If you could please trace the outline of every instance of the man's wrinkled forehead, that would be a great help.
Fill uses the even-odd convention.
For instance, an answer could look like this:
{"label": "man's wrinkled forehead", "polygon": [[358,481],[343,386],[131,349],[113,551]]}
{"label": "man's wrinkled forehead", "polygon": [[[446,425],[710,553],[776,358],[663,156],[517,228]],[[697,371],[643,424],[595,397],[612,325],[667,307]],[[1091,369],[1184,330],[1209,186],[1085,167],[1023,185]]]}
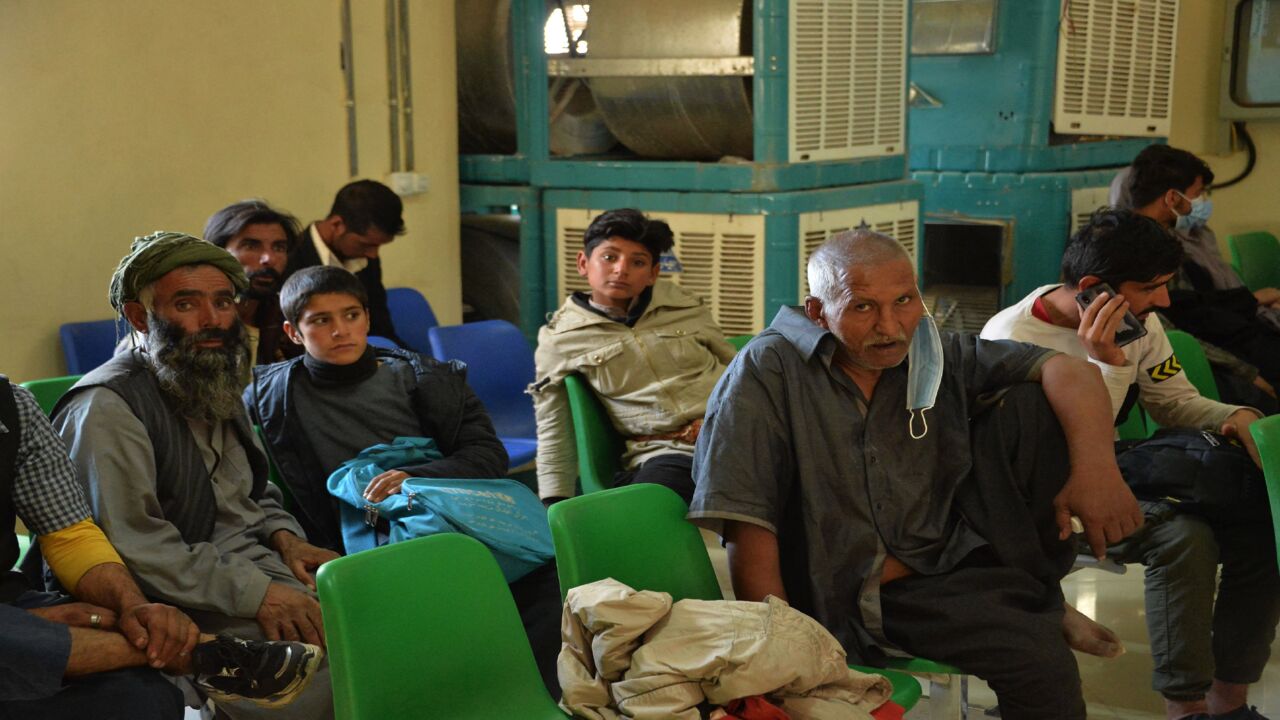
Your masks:
{"label": "man's wrinkled forehead", "polygon": [[900,293],[909,290],[914,293],[918,293],[914,264],[908,258],[902,257],[871,263],[860,262],[848,265],[839,274],[842,295],[849,296],[882,294],[888,292]]}

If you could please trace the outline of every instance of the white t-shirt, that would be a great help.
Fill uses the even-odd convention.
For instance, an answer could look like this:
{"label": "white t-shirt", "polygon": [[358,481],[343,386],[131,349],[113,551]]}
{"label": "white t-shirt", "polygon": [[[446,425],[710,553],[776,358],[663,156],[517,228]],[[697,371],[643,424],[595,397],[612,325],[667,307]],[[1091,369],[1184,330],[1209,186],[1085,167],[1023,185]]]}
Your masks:
{"label": "white t-shirt", "polygon": [[1218,430],[1226,419],[1241,407],[1224,404],[1201,396],[1177,364],[1172,347],[1158,318],[1152,312],[1144,322],[1148,334],[1121,348],[1127,360],[1123,366],[1111,365],[1091,358],[1073,328],[1061,327],[1034,317],[1032,308],[1036,299],[1062,286],[1048,285],[1037,289],[1016,304],[1001,311],[987,322],[981,333],[983,339],[1009,339],[1032,343],[1087,360],[1100,369],[1111,399],[1113,416],[1117,417],[1132,384],[1137,383],[1139,391],[1138,402],[1160,426]]}

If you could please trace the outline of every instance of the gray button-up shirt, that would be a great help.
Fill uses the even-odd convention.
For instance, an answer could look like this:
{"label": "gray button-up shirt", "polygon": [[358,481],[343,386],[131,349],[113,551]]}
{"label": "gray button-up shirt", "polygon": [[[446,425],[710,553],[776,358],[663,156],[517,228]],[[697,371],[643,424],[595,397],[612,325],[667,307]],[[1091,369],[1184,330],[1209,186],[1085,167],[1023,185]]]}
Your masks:
{"label": "gray button-up shirt", "polygon": [[907,363],[883,371],[869,402],[851,379],[832,362],[838,340],[794,308],[782,308],[770,326],[737,356],[712,394],[693,465],[697,487],[688,518],[720,533],[724,520],[751,522],[778,535],[784,586],[792,604],[822,622],[854,656],[871,645],[888,647],[881,630],[878,583],[886,551],[920,574],[944,573],[984,541],[952,507],[955,492],[971,471],[969,417],[998,391],[1018,382],[1038,380],[1040,367],[1054,352],[1022,343],[980,340],[974,336],[943,334],[945,372],[935,407],[926,414],[928,433],[918,441],[909,435],[906,405]]}

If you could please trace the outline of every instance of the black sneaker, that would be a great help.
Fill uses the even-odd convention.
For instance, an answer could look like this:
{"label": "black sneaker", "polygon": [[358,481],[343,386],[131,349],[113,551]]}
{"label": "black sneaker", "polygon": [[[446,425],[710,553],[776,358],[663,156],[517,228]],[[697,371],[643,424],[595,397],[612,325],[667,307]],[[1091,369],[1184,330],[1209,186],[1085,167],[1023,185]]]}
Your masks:
{"label": "black sneaker", "polygon": [[285,705],[293,701],[307,685],[324,656],[323,649],[306,643],[287,641],[252,641],[219,634],[215,640],[198,644],[192,654],[192,667],[195,684],[216,702],[245,699],[262,706],[272,707]]}

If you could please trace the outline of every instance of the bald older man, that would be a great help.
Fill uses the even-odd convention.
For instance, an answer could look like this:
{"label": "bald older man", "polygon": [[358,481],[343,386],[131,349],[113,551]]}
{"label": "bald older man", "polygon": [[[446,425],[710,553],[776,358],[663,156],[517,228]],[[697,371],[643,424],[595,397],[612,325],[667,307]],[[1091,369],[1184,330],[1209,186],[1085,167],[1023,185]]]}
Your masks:
{"label": "bald older man", "polygon": [[[94,516],[148,596],[183,608],[203,630],[252,638],[297,639],[323,645],[323,627],[312,572],[336,554],[308,544],[296,520],[283,509],[280,491],[267,481],[268,464],[249,423],[240,398],[242,370],[249,357],[235,299],[248,283],[240,263],[228,252],[196,238],[178,233],[158,233],[137,239],[112,276],[109,301],[145,339],[144,346],[124,352],[80,380],[57,404],[53,417],[93,505]],[[247,702],[219,704],[219,709],[232,718],[256,717],[264,711],[279,719],[333,717],[327,666],[289,708],[268,710]]]}
{"label": "bald older man", "polygon": [[1085,718],[1078,671],[1063,631],[1064,604],[1058,582],[1074,558],[1070,518],[1079,515],[1096,555],[1143,522],[1135,499],[1124,484],[1112,453],[1110,403],[1099,373],[1083,361],[1030,345],[938,333],[923,305],[910,258],[894,240],[865,230],[839,234],[815,251],[807,266],[811,292],[802,309],[788,307],[733,360],[710,399],[694,462],[697,487],[688,517],[724,535],[736,598],[759,601],[772,594],[815,617],[843,643],[850,656],[872,664],[902,652],[956,665],[989,681],[1006,719]]}

